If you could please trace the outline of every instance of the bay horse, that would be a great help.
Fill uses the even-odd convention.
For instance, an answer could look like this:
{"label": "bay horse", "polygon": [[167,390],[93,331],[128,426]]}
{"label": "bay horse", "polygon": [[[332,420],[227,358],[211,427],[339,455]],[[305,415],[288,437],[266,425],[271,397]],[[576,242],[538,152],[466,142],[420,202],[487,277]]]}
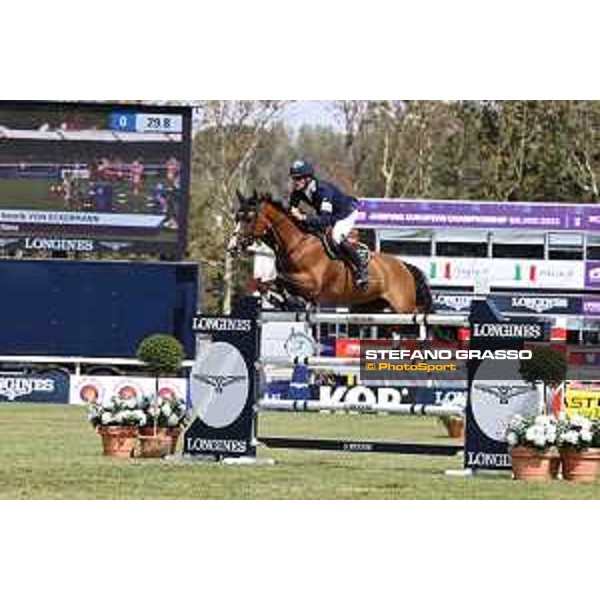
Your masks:
{"label": "bay horse", "polygon": [[308,303],[324,307],[370,307],[377,310],[388,306],[397,313],[428,313],[432,311],[432,296],[424,274],[417,267],[403,262],[394,256],[377,252],[373,252],[368,266],[369,282],[368,288],[363,291],[356,288],[351,267],[340,258],[332,259],[325,250],[322,240],[293,217],[284,206],[266,195],[259,198],[255,191],[253,196],[246,198],[238,192],[237,197],[239,205],[236,215],[236,231],[229,250],[245,250],[256,241],[262,241],[275,252],[278,281],[291,295],[302,297]]}

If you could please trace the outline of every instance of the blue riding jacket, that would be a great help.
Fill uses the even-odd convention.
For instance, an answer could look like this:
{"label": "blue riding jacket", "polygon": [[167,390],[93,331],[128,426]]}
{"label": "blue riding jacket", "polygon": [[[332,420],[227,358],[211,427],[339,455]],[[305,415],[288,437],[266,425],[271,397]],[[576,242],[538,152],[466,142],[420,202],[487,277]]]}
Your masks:
{"label": "blue riding jacket", "polygon": [[344,193],[335,185],[326,181],[314,180],[316,184],[313,189],[312,193],[308,190],[300,191],[293,191],[290,197],[290,203],[291,207],[298,207],[302,200],[312,206],[317,211],[317,216],[309,217],[306,222],[309,227],[324,229],[347,217],[357,209],[358,203],[357,199]]}

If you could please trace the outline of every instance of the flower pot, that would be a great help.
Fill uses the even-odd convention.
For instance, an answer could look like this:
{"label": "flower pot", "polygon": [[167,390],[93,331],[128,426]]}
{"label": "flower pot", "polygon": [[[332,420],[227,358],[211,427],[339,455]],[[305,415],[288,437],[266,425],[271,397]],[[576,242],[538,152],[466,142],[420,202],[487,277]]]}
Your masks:
{"label": "flower pot", "polygon": [[593,483],[596,479],[600,463],[600,449],[591,448],[581,450],[561,448],[560,454],[561,454],[563,470],[563,476],[565,480],[577,483]]}
{"label": "flower pot", "polygon": [[551,478],[554,480],[558,479],[561,470],[561,466],[562,462],[561,457],[558,451],[554,450],[552,454],[550,468],[551,474]]}
{"label": "flower pot", "polygon": [[553,458],[556,459],[556,452],[552,450],[538,450],[523,446],[516,446],[511,449],[512,469],[515,480],[530,481],[550,481],[552,478],[552,468]]}
{"label": "flower pot", "polygon": [[173,427],[171,428],[167,428],[167,434],[170,438],[171,443],[170,448],[170,454],[174,454],[176,452],[178,440],[180,436],[181,432],[181,428],[177,427]]}
{"label": "flower pot", "polygon": [[168,429],[164,428],[157,428],[155,432],[154,427],[150,426],[139,429],[139,451],[138,456],[142,458],[161,458],[169,454],[171,446],[171,438],[168,434]]}
{"label": "flower pot", "polygon": [[446,427],[449,437],[455,439],[464,439],[464,434],[465,424],[464,419],[455,417],[450,417],[443,420]]}
{"label": "flower pot", "polygon": [[102,439],[104,455],[108,456],[112,456],[120,458],[127,458],[131,457],[134,449],[138,433],[137,428],[133,426],[100,426],[97,430]]}

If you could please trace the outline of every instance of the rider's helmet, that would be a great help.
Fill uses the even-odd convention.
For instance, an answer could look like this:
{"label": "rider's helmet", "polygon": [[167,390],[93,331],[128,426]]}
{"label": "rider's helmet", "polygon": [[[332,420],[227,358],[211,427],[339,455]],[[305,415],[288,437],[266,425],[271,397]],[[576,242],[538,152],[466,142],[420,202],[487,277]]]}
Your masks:
{"label": "rider's helmet", "polygon": [[313,166],[309,162],[302,160],[297,160],[290,166],[289,174],[291,178],[302,178],[307,177],[314,178],[315,174]]}

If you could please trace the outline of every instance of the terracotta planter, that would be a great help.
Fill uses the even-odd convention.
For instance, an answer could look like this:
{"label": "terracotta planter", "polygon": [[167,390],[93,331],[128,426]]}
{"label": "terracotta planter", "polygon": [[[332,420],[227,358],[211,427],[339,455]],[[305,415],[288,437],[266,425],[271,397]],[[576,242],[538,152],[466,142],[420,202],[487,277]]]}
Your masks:
{"label": "terracotta planter", "polygon": [[138,433],[137,427],[131,426],[100,426],[97,430],[102,439],[104,455],[122,458],[130,458],[134,450]]}
{"label": "terracotta planter", "polygon": [[553,458],[556,466],[556,452],[553,450],[537,450],[523,446],[516,446],[511,449],[510,454],[511,454],[513,475],[516,480],[529,481],[550,481],[552,477]]}
{"label": "terracotta planter", "polygon": [[558,479],[559,475],[561,471],[561,467],[562,461],[559,452],[555,449],[551,458],[551,463],[550,467],[551,473],[551,478],[554,480]]}
{"label": "terracotta planter", "polygon": [[464,419],[454,417],[450,417],[443,420],[446,427],[449,437],[455,439],[463,439],[464,437],[465,424]]}
{"label": "terracotta planter", "polygon": [[139,451],[138,456],[142,458],[161,458],[169,454],[171,446],[171,438],[168,434],[168,429],[164,428],[157,428],[156,433],[153,426],[140,428],[139,433]]}
{"label": "terracotta planter", "polygon": [[600,449],[593,448],[580,450],[562,448],[560,452],[562,460],[563,470],[563,477],[565,480],[577,483],[592,483],[596,480],[600,463]]}
{"label": "terracotta planter", "polygon": [[175,454],[177,447],[178,440],[180,436],[181,432],[181,428],[177,427],[172,428],[167,428],[167,436],[169,436],[171,441],[170,450],[169,454]]}

